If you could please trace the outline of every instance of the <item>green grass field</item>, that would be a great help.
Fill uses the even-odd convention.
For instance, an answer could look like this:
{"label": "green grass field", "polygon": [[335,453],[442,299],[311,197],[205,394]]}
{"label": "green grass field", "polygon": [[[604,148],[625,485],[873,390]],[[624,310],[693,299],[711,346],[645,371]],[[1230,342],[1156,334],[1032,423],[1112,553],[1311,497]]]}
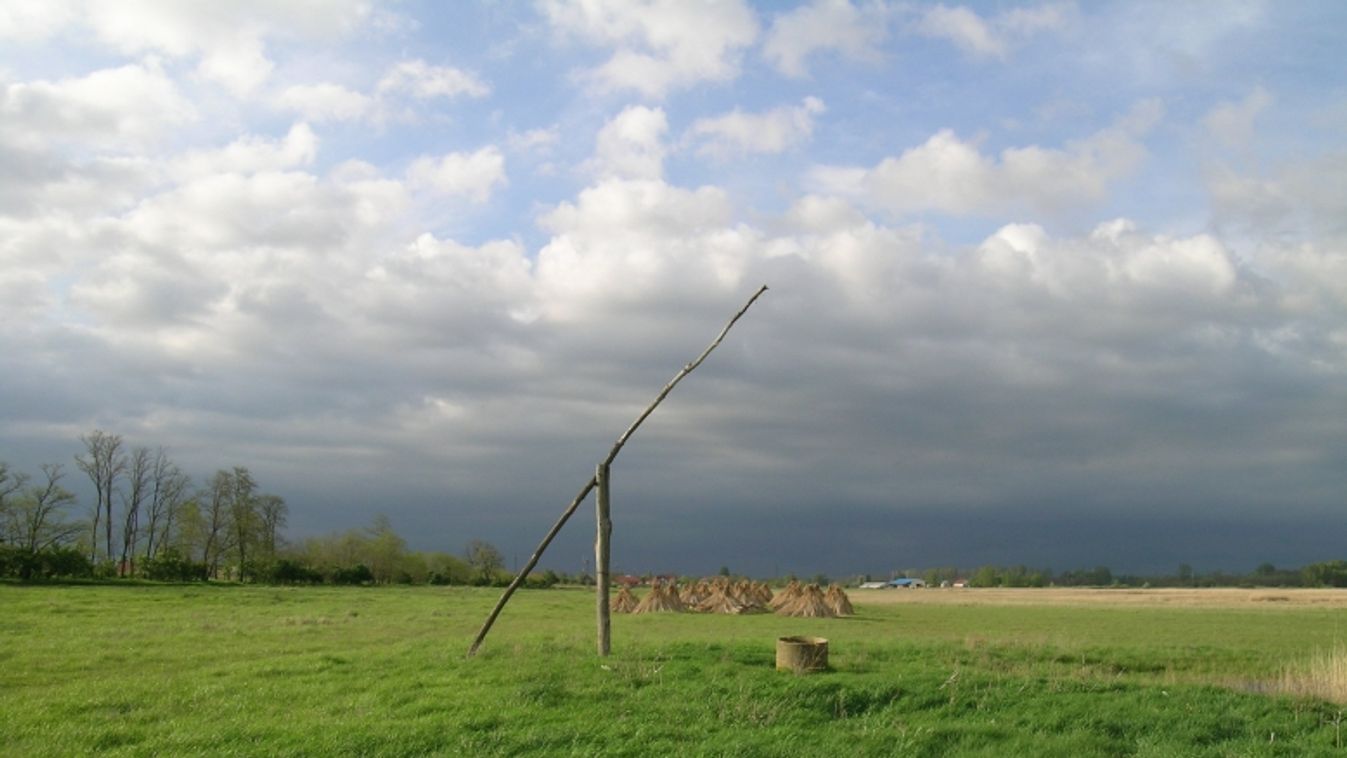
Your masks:
{"label": "green grass field", "polygon": [[[592,594],[578,590],[523,591],[511,602],[477,659],[464,659],[467,645],[497,592],[456,588],[290,588],[215,586],[24,586],[0,585],[0,753],[19,756],[76,754],[395,755],[959,755],[1006,756],[1334,755],[1344,753],[1346,710],[1331,703],[1258,693],[1287,667],[1338,645],[1346,633],[1343,610],[1290,606],[1250,609],[949,605],[858,605],[858,616],[844,619],[791,619],[772,616],[658,615],[614,618],[614,656],[602,661],[594,655]],[[800,677],[773,670],[775,637],[791,633],[829,637],[831,672]]]}

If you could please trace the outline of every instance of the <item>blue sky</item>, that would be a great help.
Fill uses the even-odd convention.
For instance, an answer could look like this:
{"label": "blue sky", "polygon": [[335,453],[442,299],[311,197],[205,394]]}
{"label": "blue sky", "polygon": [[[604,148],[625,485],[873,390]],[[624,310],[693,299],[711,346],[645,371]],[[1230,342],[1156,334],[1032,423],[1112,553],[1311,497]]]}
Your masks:
{"label": "blue sky", "polygon": [[[216,4],[0,0],[0,392],[0,459],[27,470],[77,453],[79,435],[98,427],[168,451],[201,479],[217,468],[244,464],[291,505],[294,536],[350,528],[385,512],[416,547],[456,550],[475,536],[524,555],[627,422],[759,284],[773,289],[705,367],[676,392],[619,460],[614,560],[626,570],[851,572],[990,561],[1162,571],[1180,563],[1233,569],[1334,558],[1347,530],[1347,207],[1347,10],[1341,3],[708,3],[674,2],[394,3],[277,1]],[[589,527],[575,525],[557,546],[556,567],[579,567]]]}

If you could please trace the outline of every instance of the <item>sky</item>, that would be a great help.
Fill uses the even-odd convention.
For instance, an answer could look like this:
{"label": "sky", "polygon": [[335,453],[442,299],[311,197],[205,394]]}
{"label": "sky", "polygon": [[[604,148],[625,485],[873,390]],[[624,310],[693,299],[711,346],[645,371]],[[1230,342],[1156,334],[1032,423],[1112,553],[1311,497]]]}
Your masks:
{"label": "sky", "polygon": [[[1122,571],[1239,570],[1347,557],[1347,55],[1347,5],[1339,2],[697,2],[693,0],[490,2],[0,0],[0,459],[23,471],[63,461],[86,505],[93,499],[72,463],[82,436],[98,428],[167,452],[197,479],[239,464],[289,504],[292,539],[364,526],[383,513],[414,549],[458,551],[473,537],[496,543],[512,566],[523,560],[630,422],[761,284],[770,288],[706,362],[678,386],[613,466],[613,568],[625,572],[846,574],[991,563]],[[586,504],[541,563],[572,572],[592,558],[593,518]]]}

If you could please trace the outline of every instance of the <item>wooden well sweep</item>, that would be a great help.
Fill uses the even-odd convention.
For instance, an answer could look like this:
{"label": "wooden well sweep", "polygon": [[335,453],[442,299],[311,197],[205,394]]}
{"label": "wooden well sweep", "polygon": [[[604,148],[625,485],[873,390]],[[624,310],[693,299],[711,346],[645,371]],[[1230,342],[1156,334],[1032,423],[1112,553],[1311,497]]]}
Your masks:
{"label": "wooden well sweep", "polygon": [[776,649],[776,669],[792,671],[797,674],[804,674],[827,670],[828,641],[826,638],[807,636],[778,637]]}

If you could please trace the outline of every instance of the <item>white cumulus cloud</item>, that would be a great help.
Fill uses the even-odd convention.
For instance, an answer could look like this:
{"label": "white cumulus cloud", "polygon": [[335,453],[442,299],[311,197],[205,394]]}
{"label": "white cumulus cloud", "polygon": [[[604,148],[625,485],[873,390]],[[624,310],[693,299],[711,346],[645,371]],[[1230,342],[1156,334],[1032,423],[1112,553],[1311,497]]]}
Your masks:
{"label": "white cumulus cloud", "polygon": [[284,138],[277,140],[248,134],[219,149],[192,151],[173,160],[174,173],[180,177],[195,177],[225,173],[255,173],[261,171],[276,171],[309,165],[314,161],[318,148],[318,138],[307,124],[299,123],[292,126]]}
{"label": "white cumulus cloud", "polygon": [[1134,108],[1119,124],[1057,149],[1034,146],[1007,148],[998,155],[986,155],[976,144],[959,138],[952,130],[940,130],[921,145],[885,159],[872,168],[822,167],[812,170],[811,179],[819,189],[855,199],[873,207],[899,213],[934,211],[962,215],[987,215],[1026,211],[1049,214],[1105,199],[1110,183],[1130,174],[1147,154],[1138,138],[1152,127],[1163,112],[1158,103],[1146,101]]}
{"label": "white cumulus cloud", "polygon": [[486,96],[490,91],[489,86],[472,73],[453,67],[431,65],[419,59],[400,62],[392,67],[378,83],[377,90],[380,94],[401,93],[423,100],[442,97],[447,98],[462,96],[478,98]]}
{"label": "white cumulus cloud", "polygon": [[137,147],[197,118],[196,110],[158,66],[131,64],[116,68],[99,70],[82,77],[48,81],[41,80],[3,85],[0,89],[0,140],[30,147],[41,147],[53,140],[78,140],[83,144],[109,149]]}
{"label": "white cumulus cloud", "polygon": [[431,191],[445,195],[462,197],[477,203],[486,202],[496,188],[505,184],[507,180],[504,156],[497,147],[487,146],[470,153],[454,152],[439,156],[424,156],[415,160],[407,170],[407,179],[411,187]]}
{"label": "white cumulus cloud", "polygon": [[8,39],[18,43],[39,41],[45,39],[74,20],[78,11],[71,3],[65,3],[54,0],[10,0],[0,4],[0,40]]}
{"label": "white cumulus cloud", "polygon": [[374,99],[364,94],[333,83],[319,83],[288,86],[276,97],[278,106],[298,113],[308,120],[316,122],[358,120],[370,114],[375,107]]}
{"label": "white cumulus cloud", "polygon": [[587,165],[591,172],[601,177],[660,178],[663,174],[663,162],[668,150],[664,140],[668,127],[667,117],[662,109],[631,105],[609,121],[600,129],[596,138],[595,153]]}
{"label": "white cumulus cloud", "polygon": [[1071,11],[1071,5],[1058,3],[1037,6],[1013,8],[987,20],[966,6],[948,6],[941,4],[929,8],[913,23],[913,31],[923,36],[947,40],[974,58],[1005,58],[1016,45],[1041,32],[1062,29],[1067,22]]}
{"label": "white cumulus cloud", "polygon": [[793,78],[807,75],[806,60],[815,53],[834,50],[848,58],[860,60],[877,60],[880,56],[880,45],[887,35],[888,14],[882,4],[868,3],[858,8],[848,0],[816,0],[781,14],[774,19],[763,43],[762,56],[784,74]]}
{"label": "white cumulus cloud", "polygon": [[545,0],[541,7],[549,23],[563,36],[574,37],[597,46],[612,48],[614,52],[607,62],[587,72],[586,77],[600,90],[635,91],[650,97],[663,97],[667,92],[705,82],[725,82],[737,78],[743,52],[758,36],[758,24],[753,12],[742,0],[715,1],[711,0]]}
{"label": "white cumulus cloud", "polygon": [[719,116],[698,119],[688,129],[684,139],[696,145],[697,153],[714,156],[760,153],[781,153],[806,143],[812,137],[815,117],[827,110],[823,101],[814,97],[806,97],[798,106],[777,108],[761,113],[745,113],[737,109],[730,113]]}

